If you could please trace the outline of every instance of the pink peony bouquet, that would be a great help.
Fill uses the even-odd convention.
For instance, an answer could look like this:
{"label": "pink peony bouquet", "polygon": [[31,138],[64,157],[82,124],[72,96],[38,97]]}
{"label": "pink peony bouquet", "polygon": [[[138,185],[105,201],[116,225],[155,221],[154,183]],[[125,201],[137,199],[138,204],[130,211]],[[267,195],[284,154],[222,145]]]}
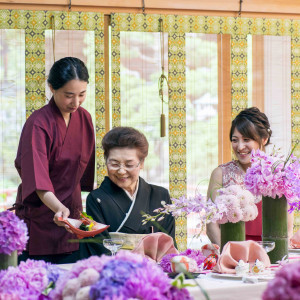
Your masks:
{"label": "pink peony bouquet", "polygon": [[220,210],[224,211],[222,218],[217,221],[220,225],[228,222],[235,223],[241,221],[245,221],[245,222],[253,220],[257,217],[258,213],[257,207],[255,203],[256,199],[252,193],[238,185],[232,185],[218,190],[218,194],[215,200],[216,205],[218,206]]}
{"label": "pink peony bouquet", "polygon": [[187,289],[174,286],[171,281],[158,265],[151,261],[137,254],[121,250],[114,256],[92,256],[87,259],[79,261],[73,265],[72,269],[64,274],[57,283],[55,289],[51,295],[51,299],[60,300],[64,299],[89,300],[110,300],[140,299],[144,300],[159,299],[178,299],[187,300],[192,299]]}
{"label": "pink peony bouquet", "polygon": [[277,299],[284,300],[295,300],[300,298],[300,262],[293,263],[287,264],[277,271],[274,279],[268,283],[267,287],[263,294],[262,299],[265,300],[279,300]]}
{"label": "pink peony bouquet", "polygon": [[51,290],[55,285],[56,282],[61,275],[64,271],[56,266],[46,262],[42,261],[36,261],[28,259],[26,262],[21,262],[18,267],[10,267],[6,270],[0,271],[0,300],[21,300],[38,299],[40,300],[45,299],[49,299],[47,295],[51,295]]}
{"label": "pink peony bouquet", "polygon": [[21,254],[24,249],[25,249],[28,238],[28,230],[26,225],[23,220],[20,220],[13,212],[9,211],[0,212],[0,253],[9,255],[13,252],[17,250],[18,254]]}
{"label": "pink peony bouquet", "polygon": [[290,206],[291,211],[297,208],[300,208],[300,161],[293,154],[289,155],[287,159],[285,159],[274,150],[272,154],[269,155],[262,151],[258,150],[251,152],[252,159],[251,160],[251,167],[247,169],[245,177],[245,187],[255,195],[267,196],[273,198],[285,196]]}

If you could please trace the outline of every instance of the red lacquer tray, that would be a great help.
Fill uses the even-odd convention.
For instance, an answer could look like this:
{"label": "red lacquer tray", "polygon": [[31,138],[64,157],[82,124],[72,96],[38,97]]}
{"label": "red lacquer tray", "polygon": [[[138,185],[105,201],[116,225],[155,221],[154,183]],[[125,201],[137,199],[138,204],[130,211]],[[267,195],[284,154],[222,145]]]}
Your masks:
{"label": "red lacquer tray", "polygon": [[[68,218],[64,221],[61,216],[58,220],[62,222],[63,222],[69,226],[71,231],[75,234],[76,234],[79,239],[81,239],[85,237],[93,237],[98,234],[106,230],[106,229],[111,226],[109,225],[102,224],[90,219],[85,217],[86,216],[81,215],[81,218],[77,220],[75,219]],[[87,225],[92,223],[96,224],[92,227],[96,229],[90,231],[86,231],[79,229],[79,228],[82,223],[85,225]]]}

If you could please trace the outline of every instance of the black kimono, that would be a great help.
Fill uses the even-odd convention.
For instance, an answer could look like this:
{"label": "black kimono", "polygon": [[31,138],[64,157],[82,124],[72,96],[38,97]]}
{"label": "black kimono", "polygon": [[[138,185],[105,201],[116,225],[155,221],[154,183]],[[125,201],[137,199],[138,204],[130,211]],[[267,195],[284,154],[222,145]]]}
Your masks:
{"label": "black kimono", "polygon": [[[158,222],[159,226],[156,226],[150,222],[142,226],[142,213],[153,214],[153,210],[162,206],[160,201],[164,201],[169,205],[171,202],[168,190],[159,186],[149,184],[139,176],[139,185],[134,206],[128,218],[118,232],[133,234],[147,234],[152,233],[152,225],[153,227],[153,232],[164,232],[173,237],[175,245],[175,219],[170,215],[166,215],[162,221]],[[95,221],[105,224],[110,225],[109,229],[94,237],[100,240],[105,238],[109,238],[109,232],[116,232],[123,221],[133,201],[128,196],[124,190],[115,184],[106,176],[100,187],[89,194],[87,198],[87,203],[86,210],[88,215],[92,216]],[[81,254],[81,258],[85,258],[94,255],[100,255],[104,253],[111,253],[100,243],[80,243]]]}

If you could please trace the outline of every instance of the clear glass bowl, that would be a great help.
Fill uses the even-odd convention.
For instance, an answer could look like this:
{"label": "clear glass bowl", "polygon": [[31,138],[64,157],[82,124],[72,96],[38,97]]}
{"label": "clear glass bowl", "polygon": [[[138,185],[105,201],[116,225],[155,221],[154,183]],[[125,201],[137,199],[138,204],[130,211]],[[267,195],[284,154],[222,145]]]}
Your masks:
{"label": "clear glass bowl", "polygon": [[264,248],[267,253],[271,251],[275,248],[275,242],[273,241],[257,241],[258,244]]}

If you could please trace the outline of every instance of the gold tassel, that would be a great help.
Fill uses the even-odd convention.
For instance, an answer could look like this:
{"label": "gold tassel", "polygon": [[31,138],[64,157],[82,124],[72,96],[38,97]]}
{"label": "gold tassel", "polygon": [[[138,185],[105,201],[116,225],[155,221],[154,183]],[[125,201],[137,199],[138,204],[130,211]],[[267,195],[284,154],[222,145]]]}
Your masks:
{"label": "gold tassel", "polygon": [[166,131],[165,120],[165,116],[162,112],[160,120],[161,122],[160,121],[161,125],[160,123],[161,127],[161,137],[165,137],[166,135]]}

